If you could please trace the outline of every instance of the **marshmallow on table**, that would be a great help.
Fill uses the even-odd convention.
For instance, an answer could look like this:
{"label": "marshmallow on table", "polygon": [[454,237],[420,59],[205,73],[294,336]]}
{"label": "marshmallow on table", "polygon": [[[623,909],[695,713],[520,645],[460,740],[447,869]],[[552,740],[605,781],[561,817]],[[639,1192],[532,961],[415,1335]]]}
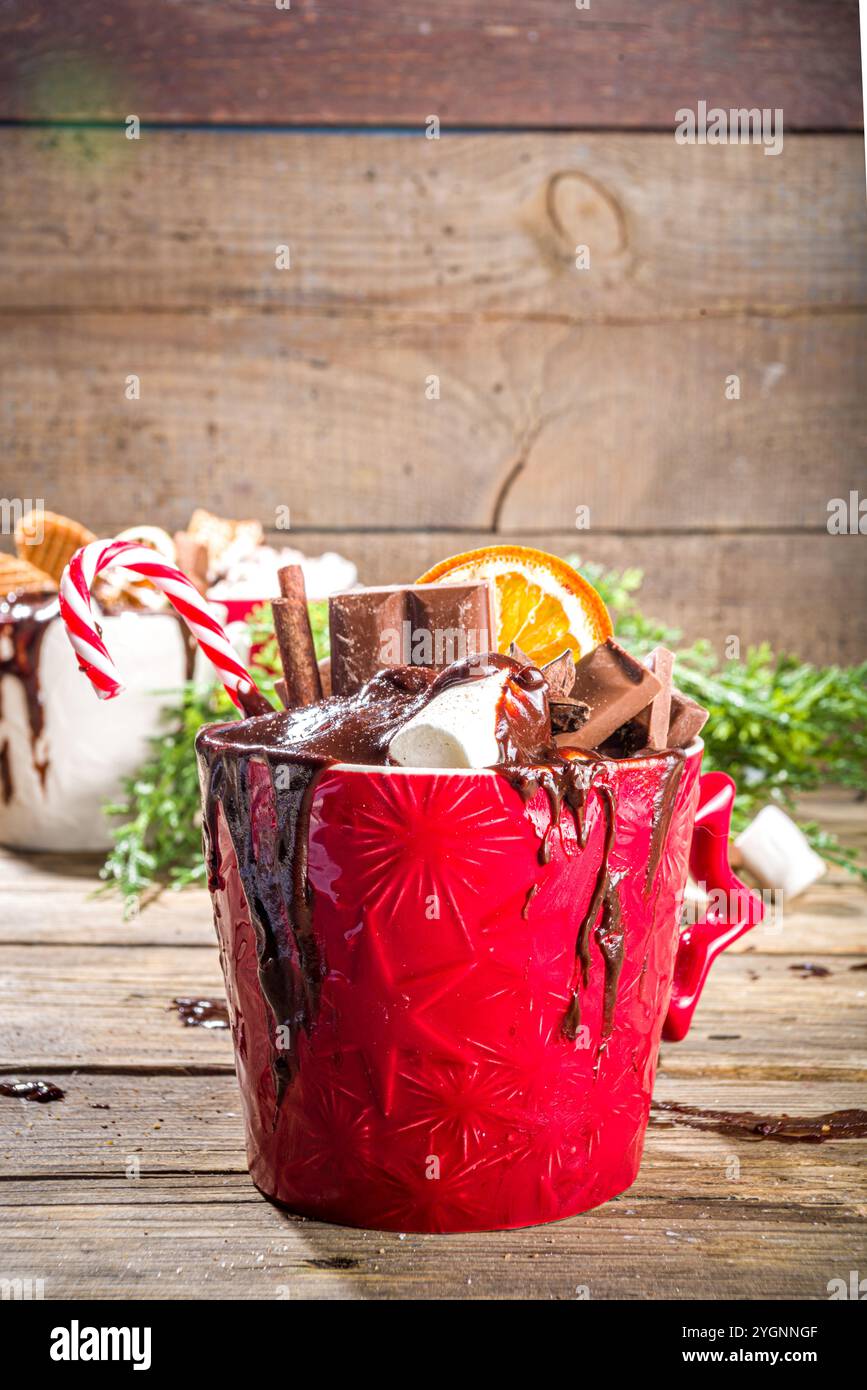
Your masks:
{"label": "marshmallow on table", "polygon": [[826,872],[826,865],[814,851],[797,825],[779,807],[767,805],[737,838],[734,844],[741,854],[744,867],[750,871],[763,887],[781,889],[786,897],[793,897],[802,892]]}
{"label": "marshmallow on table", "polygon": [[485,768],[496,764],[501,757],[496,735],[499,707],[510,671],[504,670],[492,676],[481,676],[447,687],[397,731],[389,745],[389,756],[395,762],[405,767],[461,768]]}

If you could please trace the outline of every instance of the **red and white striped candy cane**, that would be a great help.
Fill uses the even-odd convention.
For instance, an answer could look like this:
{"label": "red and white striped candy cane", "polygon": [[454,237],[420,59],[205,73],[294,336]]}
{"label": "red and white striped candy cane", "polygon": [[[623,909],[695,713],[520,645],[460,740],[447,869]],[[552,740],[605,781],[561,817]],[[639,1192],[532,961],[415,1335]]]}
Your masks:
{"label": "red and white striped candy cane", "polygon": [[204,653],[214,665],[227,692],[238,707],[248,714],[269,712],[271,707],[234,651],[221,625],[211,612],[206,601],[183,571],[168,563],[153,550],[133,542],[103,539],[94,541],[78,550],[65,568],[60,584],[60,611],[81,670],[87,674],[96,693],[102,699],[113,698],[124,689],[115,665],[102,639],[93,615],[90,590],[96,575],[115,568],[149,579],[167,598],[186,623]]}

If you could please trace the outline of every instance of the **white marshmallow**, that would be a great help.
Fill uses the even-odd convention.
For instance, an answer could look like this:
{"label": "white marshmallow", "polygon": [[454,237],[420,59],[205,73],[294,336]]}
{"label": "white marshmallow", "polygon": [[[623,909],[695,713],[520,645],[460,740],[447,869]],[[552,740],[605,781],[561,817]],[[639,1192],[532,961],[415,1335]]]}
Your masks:
{"label": "white marshmallow", "polygon": [[734,843],[741,853],[744,866],[751,872],[763,887],[780,889],[788,899],[802,892],[826,872],[826,865],[814,851],[798,826],[777,806],[767,805],[737,838]]}
{"label": "white marshmallow", "polygon": [[404,767],[425,768],[487,768],[497,763],[500,755],[496,735],[497,711],[509,672],[504,670],[492,676],[480,676],[447,688],[398,730],[389,744],[389,757]]}

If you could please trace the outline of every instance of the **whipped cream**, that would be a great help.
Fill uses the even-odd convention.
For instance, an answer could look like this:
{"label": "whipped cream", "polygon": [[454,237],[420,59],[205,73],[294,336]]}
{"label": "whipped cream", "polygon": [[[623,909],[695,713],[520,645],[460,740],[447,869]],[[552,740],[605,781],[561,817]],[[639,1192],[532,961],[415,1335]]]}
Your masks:
{"label": "whipped cream", "polygon": [[260,546],[250,549],[248,544],[241,542],[228,548],[220,562],[221,576],[208,590],[208,597],[217,600],[258,598],[264,600],[280,596],[278,572],[285,565],[296,564],[302,567],[308,600],[323,599],[334,593],[353,587],[357,582],[357,568],[352,562],[335,552],[327,552],[312,558],[293,548],[278,549],[268,546]]}

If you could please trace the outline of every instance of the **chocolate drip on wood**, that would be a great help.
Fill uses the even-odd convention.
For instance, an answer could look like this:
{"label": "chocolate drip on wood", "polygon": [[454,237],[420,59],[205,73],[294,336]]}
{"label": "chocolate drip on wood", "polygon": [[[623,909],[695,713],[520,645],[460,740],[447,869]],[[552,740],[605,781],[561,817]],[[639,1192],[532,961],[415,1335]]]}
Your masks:
{"label": "chocolate drip on wood", "polygon": [[205,998],[193,998],[181,997],[171,1001],[185,1027],[201,1027],[207,1029],[229,1029],[230,1023],[226,1000],[217,1000]]}
{"label": "chocolate drip on wood", "polygon": [[65,1093],[62,1089],[50,1082],[39,1079],[22,1081],[0,1081],[0,1095],[32,1102],[43,1103],[55,1102],[64,1099]]}
{"label": "chocolate drip on wood", "polygon": [[652,1111],[668,1114],[690,1127],[713,1130],[726,1135],[737,1135],[786,1143],[821,1143],[829,1140],[866,1137],[867,1133],[867,1111],[858,1109],[841,1110],[810,1117],[799,1117],[786,1115],[764,1115],[751,1112],[731,1112],[705,1109],[671,1102],[653,1102]]}

